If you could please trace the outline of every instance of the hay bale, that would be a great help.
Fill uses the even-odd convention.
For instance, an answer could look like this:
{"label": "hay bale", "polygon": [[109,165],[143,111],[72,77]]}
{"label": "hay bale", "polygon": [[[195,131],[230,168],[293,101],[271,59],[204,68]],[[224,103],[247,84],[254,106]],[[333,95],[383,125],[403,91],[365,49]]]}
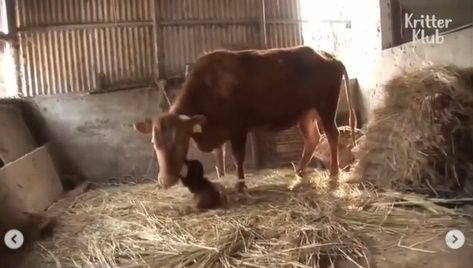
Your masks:
{"label": "hay bale", "polygon": [[414,190],[438,194],[440,192],[460,192],[473,197],[472,181],[473,176],[473,71],[458,68],[451,66],[436,66],[410,72],[406,71],[388,82],[384,85],[385,100],[383,105],[374,111],[374,118],[367,126],[365,140],[358,146],[356,154],[359,161],[354,169],[352,180],[357,181],[361,179],[370,181],[381,187],[391,187],[401,190]]}

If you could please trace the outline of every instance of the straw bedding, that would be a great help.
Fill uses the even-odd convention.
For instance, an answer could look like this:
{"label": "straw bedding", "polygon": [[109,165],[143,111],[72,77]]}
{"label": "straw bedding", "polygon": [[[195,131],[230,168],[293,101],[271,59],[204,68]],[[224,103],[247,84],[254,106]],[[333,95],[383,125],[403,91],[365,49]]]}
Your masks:
{"label": "straw bedding", "polygon": [[[302,186],[292,191],[288,190],[287,184],[294,178],[294,171],[290,169],[264,170],[248,176],[248,195],[241,195],[229,190],[235,180],[230,176],[225,177],[221,188],[226,199],[225,209],[209,211],[199,211],[195,209],[191,194],[181,185],[164,191],[156,188],[155,183],[101,187],[56,203],[49,211],[53,215],[57,216],[58,226],[53,237],[38,244],[35,256],[44,268],[47,263],[54,267],[321,267],[325,264],[339,260],[345,260],[359,265],[366,259],[367,249],[363,236],[384,233],[398,235],[410,233],[436,233],[452,226],[467,226],[463,230],[471,230],[470,222],[455,210],[443,208],[418,196],[409,197],[402,203],[417,204],[417,209],[397,207],[396,202],[404,199],[402,195],[390,194],[379,195],[367,189],[359,189],[352,185],[344,184],[338,190],[330,191],[327,187],[328,175],[322,171],[311,174],[313,184]],[[343,173],[341,178],[348,178],[347,174]]]}
{"label": "straw bedding", "polygon": [[[357,177],[366,179],[361,185],[341,184],[337,190],[329,189],[328,173],[314,171],[310,176],[312,183],[289,191],[288,186],[294,178],[294,171],[290,169],[263,170],[247,176],[248,191],[245,196],[230,190],[235,180],[232,175],[224,177],[220,189],[225,200],[225,207],[219,210],[198,211],[189,191],[180,185],[167,190],[158,190],[154,184],[104,186],[61,200],[52,206],[48,213],[57,218],[58,225],[52,238],[40,242],[30,257],[44,266],[55,267],[322,267],[338,261],[352,262],[356,267],[366,267],[369,246],[367,237],[389,235],[399,240],[398,246],[418,251],[421,244],[429,240],[413,241],[412,246],[402,246],[399,239],[407,236],[414,240],[421,234],[434,237],[454,226],[471,235],[473,231],[471,217],[455,206],[460,200],[431,199],[419,194],[405,194],[393,190],[378,192],[379,186],[400,190],[427,189],[435,193],[460,188],[468,194],[473,170],[471,154],[473,100],[471,74],[452,67],[436,67],[397,76],[385,86],[387,96],[384,106],[375,111],[374,121],[369,124],[357,150],[358,161],[353,174],[341,173],[342,180]],[[473,198],[464,198],[462,202],[471,202]],[[451,209],[440,205],[450,204]]]}
{"label": "straw bedding", "polygon": [[370,181],[383,188],[390,187],[399,190],[413,190],[434,195],[452,196],[458,193],[464,196],[473,197],[473,71],[461,69],[450,66],[438,66],[411,71],[406,71],[400,75],[395,77],[384,85],[385,98],[382,106],[375,110],[373,118],[366,128],[366,134],[357,151],[358,164],[354,167],[353,179]]}

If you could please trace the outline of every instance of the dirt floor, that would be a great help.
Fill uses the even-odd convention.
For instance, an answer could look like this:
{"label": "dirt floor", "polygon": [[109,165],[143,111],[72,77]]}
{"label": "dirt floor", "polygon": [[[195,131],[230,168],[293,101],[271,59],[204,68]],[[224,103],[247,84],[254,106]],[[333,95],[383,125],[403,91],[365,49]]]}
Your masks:
{"label": "dirt floor", "polygon": [[[133,228],[138,232],[143,232],[140,225],[132,220],[141,221],[140,217],[150,219],[161,219],[165,222],[184,226],[182,230],[205,236],[205,224],[218,218],[221,222],[238,220],[242,225],[258,216],[260,221],[265,219],[272,220],[273,215],[264,216],[270,209],[292,215],[290,204],[295,201],[305,200],[322,212],[325,207],[347,197],[322,194],[323,188],[316,186],[289,190],[288,186],[293,178],[292,170],[282,169],[278,171],[262,171],[248,176],[248,195],[239,195],[229,190],[235,179],[231,174],[222,179],[226,188],[227,208],[219,210],[203,212],[196,209],[192,197],[188,191],[180,185],[165,192],[157,189],[154,183],[135,185],[104,186],[64,199],[51,208],[50,213],[58,217],[58,226],[53,236],[32,246],[32,250],[26,255],[18,254],[12,263],[17,267],[115,267],[105,255],[110,253],[114,260],[130,258],[120,251],[124,246],[136,247],[136,252],[141,252],[130,262],[124,262],[117,267],[169,267],[165,265],[151,264],[147,257],[159,241],[141,237],[138,245]],[[358,223],[356,213],[348,212],[350,221],[342,220],[344,216],[327,222],[346,226],[348,236],[355,234],[366,249],[364,258],[349,257],[332,259],[336,267],[400,267],[450,267],[457,268],[470,267],[473,259],[473,226],[471,218],[461,222],[446,213],[436,211],[435,217],[425,216],[430,214],[413,207],[416,212],[408,217],[419,218],[396,222],[397,226],[384,224],[385,220],[395,220],[392,207],[380,212],[381,220],[374,225],[366,221],[364,214],[360,211]],[[459,250],[448,249],[444,240],[446,232],[453,228],[458,228],[465,232],[466,244]],[[300,263],[286,264],[280,267],[312,267],[316,265],[304,265],[299,257]],[[320,267],[331,267],[329,259],[322,257],[319,263]],[[147,206],[147,213],[155,215],[137,214],[135,219],[129,216]],[[290,223],[281,222],[279,227],[277,221],[272,223],[275,230],[285,224],[290,228]],[[264,267],[249,263],[240,263],[239,267]],[[157,227],[154,222],[152,231],[157,233],[166,231]],[[225,227],[216,226],[217,233]],[[349,222],[358,227],[352,229]],[[275,231],[275,237],[282,240]],[[280,243],[273,238],[272,243]],[[264,222],[254,223],[263,226]],[[121,228],[128,228],[128,230],[117,230]],[[312,246],[312,243],[300,247]],[[255,247],[262,245],[256,243]]]}

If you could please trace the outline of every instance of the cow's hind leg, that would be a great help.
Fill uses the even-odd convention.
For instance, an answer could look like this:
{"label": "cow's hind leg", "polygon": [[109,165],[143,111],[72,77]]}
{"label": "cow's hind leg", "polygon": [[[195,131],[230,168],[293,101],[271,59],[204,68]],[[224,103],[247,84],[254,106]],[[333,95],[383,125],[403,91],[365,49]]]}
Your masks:
{"label": "cow's hind leg", "polygon": [[299,129],[303,137],[304,141],[304,146],[301,158],[296,168],[296,175],[299,177],[291,184],[290,188],[293,188],[302,183],[304,179],[305,173],[306,168],[313,156],[316,147],[320,139],[320,135],[317,123],[317,117],[316,112],[312,110],[307,113],[303,116],[299,122]]}
{"label": "cow's hind leg", "polygon": [[242,192],[246,189],[244,172],[243,164],[244,164],[246,144],[246,132],[244,132],[231,138],[231,145],[233,157],[237,170],[237,176],[238,180],[236,184],[236,188],[238,192]]}
{"label": "cow's hind leg", "polygon": [[338,154],[338,146],[339,132],[335,120],[336,109],[333,109],[333,111],[325,111],[324,114],[320,114],[320,117],[323,128],[329,144],[331,155],[330,168],[331,186],[334,187],[338,185],[339,164],[338,163],[339,159]]}

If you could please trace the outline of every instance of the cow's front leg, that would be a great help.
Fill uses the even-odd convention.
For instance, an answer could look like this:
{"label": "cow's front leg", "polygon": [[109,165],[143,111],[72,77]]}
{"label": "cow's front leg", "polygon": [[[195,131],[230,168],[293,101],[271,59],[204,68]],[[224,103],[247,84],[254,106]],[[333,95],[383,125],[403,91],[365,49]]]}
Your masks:
{"label": "cow's front leg", "polygon": [[231,145],[233,157],[237,170],[237,174],[238,180],[236,184],[236,188],[238,192],[242,192],[246,189],[243,164],[244,164],[246,141],[246,136],[247,138],[246,132],[245,132],[231,138]]}
{"label": "cow's front leg", "polygon": [[214,150],[214,155],[216,159],[216,164],[217,162],[216,169],[218,178],[225,176],[226,171],[225,168],[225,144],[223,144],[222,147],[219,148]]}

